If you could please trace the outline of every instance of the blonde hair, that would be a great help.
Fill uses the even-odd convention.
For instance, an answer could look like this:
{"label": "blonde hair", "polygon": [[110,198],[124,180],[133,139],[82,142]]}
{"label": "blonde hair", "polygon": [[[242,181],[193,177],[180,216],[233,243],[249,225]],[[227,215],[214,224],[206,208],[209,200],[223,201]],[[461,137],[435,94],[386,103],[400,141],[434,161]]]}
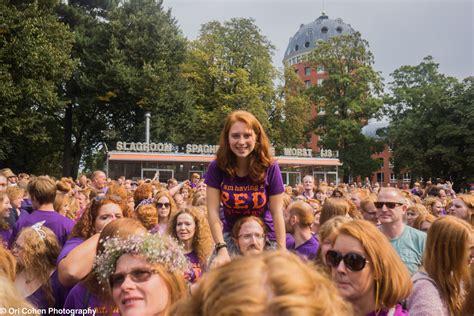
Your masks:
{"label": "blonde hair", "polygon": [[[1,246],[0,247],[0,275],[9,279],[13,282],[15,280],[16,272],[16,260],[15,258],[9,250]],[[1,307],[1,302],[0,305]]]}
{"label": "blonde hair", "polygon": [[36,200],[40,205],[44,204],[53,203],[55,199],[56,195],[56,185],[53,179],[48,176],[41,176],[34,178],[28,182],[27,190],[32,200]]}
{"label": "blonde hair", "polygon": [[470,194],[461,194],[456,197],[459,199],[461,199],[468,209],[467,219],[466,220],[470,225],[474,225],[474,195]]}
{"label": "blonde hair", "polygon": [[426,208],[429,213],[433,215],[434,215],[433,210],[432,211],[433,205],[437,202],[442,203],[440,199],[436,197],[429,196],[424,199],[422,203]]}
{"label": "blonde hair", "polygon": [[418,215],[424,215],[429,213],[425,206],[422,204],[413,204],[407,208],[407,213],[408,211],[412,211],[414,212]]}
{"label": "blonde hair", "polygon": [[249,316],[266,315],[322,315],[352,315],[351,307],[340,297],[331,281],[313,267],[303,262],[292,253],[279,251],[272,251],[253,256],[236,258],[228,264],[212,270],[201,280],[192,296],[175,304],[170,315],[218,316],[223,315],[244,315]]}
{"label": "blonde hair", "polygon": [[[318,238],[321,244],[326,239],[332,236],[336,237],[339,232],[340,227],[352,220],[352,219],[346,216],[336,216],[326,221],[320,228],[318,232]],[[322,251],[321,246],[318,249],[316,258],[315,263],[321,268],[329,275],[329,267],[325,265],[322,256]]]}
{"label": "blonde hair", "polygon": [[[40,310],[35,308],[24,298],[22,296],[15,287],[12,281],[11,281],[4,276],[0,276],[0,306],[5,310],[5,314],[2,313],[2,315],[19,315],[18,311],[27,310],[29,314],[40,315]],[[9,313],[12,308],[14,311],[13,313]]]}
{"label": "blonde hair", "polygon": [[18,186],[11,186],[6,189],[6,192],[10,200],[13,200],[21,197],[22,198],[23,198],[25,194],[25,190],[22,188]]}
{"label": "blonde hair", "polygon": [[356,239],[364,249],[367,256],[367,260],[371,263],[373,277],[375,284],[374,288],[376,289],[374,294],[376,303],[375,310],[387,309],[392,307],[407,297],[411,293],[412,287],[411,277],[408,270],[399,257],[385,236],[370,222],[363,220],[354,220],[345,224],[340,228],[338,236],[345,235]]}
{"label": "blonde hair", "polygon": [[467,263],[470,255],[470,240],[473,230],[471,226],[461,219],[451,216],[446,216],[436,220],[428,230],[423,260],[423,268],[427,273],[435,282],[442,298],[448,308],[451,315],[460,315],[464,299],[463,286],[469,287],[469,267]]}
{"label": "blonde hair", "polygon": [[137,219],[149,230],[153,229],[158,223],[158,211],[156,207],[154,205],[150,204],[146,204],[138,207],[134,214],[135,218]]}
{"label": "blonde hair", "polygon": [[[8,196],[6,192],[2,191],[0,191],[0,229],[8,230],[10,229],[10,225],[7,219],[6,217],[5,219],[3,212],[5,211],[1,208],[6,197],[7,199],[8,197]],[[1,246],[1,238],[0,240],[0,248]],[[8,242],[8,241],[9,240],[5,241]]]}

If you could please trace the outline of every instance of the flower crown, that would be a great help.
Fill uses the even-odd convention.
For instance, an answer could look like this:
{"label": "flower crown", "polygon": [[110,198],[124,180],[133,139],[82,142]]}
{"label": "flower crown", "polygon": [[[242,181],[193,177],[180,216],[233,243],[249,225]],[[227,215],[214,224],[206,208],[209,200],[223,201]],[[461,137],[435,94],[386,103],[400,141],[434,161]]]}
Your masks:
{"label": "flower crown", "polygon": [[155,234],[148,234],[146,235],[132,235],[125,239],[117,237],[108,238],[99,241],[104,247],[103,251],[96,256],[95,262],[93,267],[100,285],[108,285],[108,278],[115,272],[117,260],[124,254],[137,254],[142,256],[150,264],[162,264],[166,270],[170,272],[181,271],[186,272],[191,270],[191,265],[187,258],[183,253],[183,248],[171,237],[165,235]]}

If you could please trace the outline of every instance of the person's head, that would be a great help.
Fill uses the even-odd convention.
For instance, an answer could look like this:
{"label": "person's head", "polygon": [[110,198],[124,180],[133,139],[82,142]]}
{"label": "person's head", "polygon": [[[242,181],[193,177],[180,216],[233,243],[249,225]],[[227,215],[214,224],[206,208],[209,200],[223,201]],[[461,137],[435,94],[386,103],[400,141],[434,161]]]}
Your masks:
{"label": "person's head", "polygon": [[7,188],[6,192],[10,201],[12,208],[19,209],[21,206],[21,202],[23,201],[25,194],[25,190],[22,188],[18,186],[11,186]]}
{"label": "person's head", "polygon": [[360,201],[360,207],[361,213],[364,219],[376,225],[379,223],[379,222],[377,218],[377,210],[374,204],[374,203],[376,199],[370,196],[366,198],[365,198]]}
{"label": "person's head", "polygon": [[180,193],[176,193],[173,197],[174,200],[177,207],[177,209],[182,209],[186,207],[186,202],[183,197]]}
{"label": "person's head", "polygon": [[442,218],[437,219],[428,230],[423,260],[423,267],[428,274],[435,282],[443,300],[448,308],[451,315],[460,315],[463,300],[462,293],[463,286],[469,288],[469,263],[471,262],[474,248],[474,232],[472,226],[460,219],[451,216],[447,216]]}
{"label": "person's head", "polygon": [[135,214],[135,218],[137,219],[149,230],[153,229],[158,223],[158,211],[154,204],[143,204],[138,207],[134,213]]}
{"label": "person's head", "polygon": [[336,216],[348,216],[351,207],[349,203],[346,199],[340,198],[328,198],[324,203],[321,211],[320,224],[322,225],[328,220]]}
{"label": "person's head", "polygon": [[79,175],[78,181],[79,185],[83,188],[87,187],[88,181],[88,179],[86,175],[81,175],[80,177]]}
{"label": "person's head", "polygon": [[9,250],[1,246],[0,247],[0,277],[5,277],[11,281],[12,282],[14,282],[16,275],[16,260],[15,258]]}
{"label": "person's head", "polygon": [[462,219],[466,221],[472,225],[474,225],[474,195],[462,194],[457,196],[452,202],[447,214],[455,216]]}
{"label": "person's head", "polygon": [[206,206],[206,193],[204,192],[197,192],[193,194],[191,204],[193,206]]}
{"label": "person's head", "polygon": [[74,227],[71,236],[76,237],[80,237],[86,239],[92,236],[93,234],[101,232],[104,227],[110,222],[123,217],[123,211],[119,204],[119,198],[114,196],[98,196],[93,198],[91,202],[76,225]]}
{"label": "person's head", "polygon": [[427,232],[428,230],[436,219],[437,218],[433,215],[429,213],[421,213],[414,221],[413,227],[417,229],[422,231]]}
{"label": "person's head", "polygon": [[155,204],[156,208],[157,206],[158,212],[159,222],[167,222],[174,213],[176,213],[177,209],[176,205],[173,198],[171,196],[168,191],[162,190],[157,193],[154,198]]}
{"label": "person's head", "polygon": [[49,278],[51,270],[56,266],[56,261],[61,248],[55,233],[44,225],[44,220],[21,230],[16,239],[12,247],[12,252],[17,261],[17,268],[19,272],[24,271],[29,278],[34,278],[42,282],[46,282]]}
{"label": "person's head", "polygon": [[178,240],[182,243],[191,242],[192,248],[195,252],[200,262],[204,264],[206,263],[213,250],[213,242],[207,218],[203,214],[200,208],[196,207],[188,207],[177,212],[172,218],[168,227],[168,234]]}
{"label": "person's head", "polygon": [[321,225],[318,233],[318,237],[320,242],[320,246],[317,253],[316,260],[317,264],[325,270],[327,266],[325,257],[327,252],[331,247],[336,237],[339,232],[339,228],[346,223],[352,220],[352,219],[346,216],[337,216],[328,220],[322,225]]}
{"label": "person's head", "polygon": [[13,172],[10,168],[5,168],[0,170],[0,174],[1,174],[7,178],[9,185],[14,185],[18,182],[18,178]]}
{"label": "person's head", "polygon": [[172,304],[187,295],[184,278],[184,271],[188,271],[190,267],[189,263],[182,250],[171,237],[159,234],[148,234],[146,235],[133,235],[126,238],[112,237],[102,242],[102,251],[97,254],[94,270],[99,279],[100,284],[106,285],[115,303],[119,309],[121,315],[167,315]]}
{"label": "person's head", "polygon": [[0,192],[6,190],[8,186],[8,181],[6,177],[2,175],[0,175]]}
{"label": "person's head", "polygon": [[174,178],[171,178],[167,180],[167,189],[169,190],[178,185],[178,181]]}
{"label": "person's head", "polygon": [[295,255],[288,252],[272,251],[255,256],[235,258],[228,264],[207,272],[206,277],[199,282],[192,296],[182,301],[174,306],[171,315],[184,315],[207,316],[220,315],[244,315],[248,316],[267,315],[319,315],[323,316],[336,315],[352,315],[350,308],[341,298],[330,281],[323,275],[303,262]]}
{"label": "person's head", "polygon": [[265,246],[266,230],[266,226],[260,218],[253,216],[249,216],[240,218],[234,225],[232,229],[232,236],[235,243],[241,254],[245,256],[253,254],[257,254],[263,251]]}
{"label": "person's head", "polygon": [[207,185],[202,178],[201,180],[199,180],[196,186],[196,192],[203,192],[205,193],[207,189]]}
{"label": "person's head", "polygon": [[188,201],[190,198],[191,194],[191,190],[192,190],[190,186],[186,184],[184,185],[183,185],[179,191],[179,192],[183,197],[184,201],[188,202]]}
{"label": "person's head", "polygon": [[195,184],[197,184],[197,183],[200,179],[200,175],[197,173],[193,173],[191,176],[191,182]]}
{"label": "person's head", "polygon": [[0,191],[0,222],[5,221],[10,217],[10,211],[11,205],[10,200],[6,192]]}
{"label": "person's head", "polygon": [[253,114],[246,111],[234,111],[227,117],[220,135],[219,148],[216,155],[219,167],[231,176],[235,176],[236,163],[239,158],[250,161],[249,173],[249,177],[257,183],[263,183],[265,176],[265,169],[271,164],[272,158],[270,150],[270,142],[262,126]]}
{"label": "person's head", "polygon": [[287,233],[293,233],[297,230],[310,230],[314,218],[313,211],[312,207],[307,203],[303,201],[295,201],[290,204],[284,212],[285,226]]}
{"label": "person's head", "polygon": [[54,181],[50,177],[46,176],[41,176],[34,178],[28,182],[27,190],[30,196],[32,203],[34,209],[38,209],[42,205],[55,203],[54,202],[56,195],[56,185]]}
{"label": "person's head", "polygon": [[425,206],[421,204],[413,204],[415,205],[410,205],[407,209],[407,225],[414,227],[414,222],[417,217],[421,214],[428,214],[428,212]]}
{"label": "person's head", "polygon": [[382,188],[379,192],[377,198],[377,202],[374,203],[377,209],[377,216],[379,220],[382,225],[390,225],[402,222],[407,210],[406,199],[399,189],[389,187],[391,188]]}
{"label": "person's head", "polygon": [[409,272],[385,236],[372,224],[364,220],[354,220],[345,224],[341,227],[332,247],[326,254],[326,262],[331,268],[332,278],[342,297],[353,304],[356,309],[366,308],[371,306],[361,306],[357,303],[373,300],[373,310],[377,311],[383,308],[391,308],[411,294],[412,284]]}
{"label": "person's head", "polygon": [[303,179],[303,186],[305,190],[309,192],[314,190],[315,184],[314,177],[310,175],[306,175]]}
{"label": "person's head", "polygon": [[[327,197],[326,195],[326,192],[324,191],[320,188],[316,191],[315,196],[317,200],[319,200],[323,204]],[[326,188],[327,190],[327,185]]]}
{"label": "person's head", "polygon": [[62,179],[56,182],[56,186],[58,193],[61,193],[68,194],[72,191],[73,187],[73,182],[71,181],[67,178],[62,178]]}
{"label": "person's head", "polygon": [[441,214],[443,209],[443,205],[440,199],[436,197],[428,196],[430,197],[426,197],[423,201],[423,205],[424,204],[426,208],[429,213],[434,215],[435,217],[439,217]]}
{"label": "person's head", "polygon": [[148,199],[153,197],[153,186],[149,183],[144,183],[139,186],[136,189],[133,194],[134,200],[136,204],[136,205],[140,204],[143,200]]}
{"label": "person's head", "polygon": [[99,170],[96,171],[95,170],[91,176],[91,183],[94,188],[98,190],[101,190],[105,188],[107,184],[107,178],[104,172]]}

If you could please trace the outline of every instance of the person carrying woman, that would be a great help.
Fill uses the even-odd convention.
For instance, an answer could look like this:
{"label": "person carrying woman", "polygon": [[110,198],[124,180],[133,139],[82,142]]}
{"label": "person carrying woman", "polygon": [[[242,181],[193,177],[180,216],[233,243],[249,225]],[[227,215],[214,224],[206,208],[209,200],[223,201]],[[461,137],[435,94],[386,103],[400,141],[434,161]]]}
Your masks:
{"label": "person carrying woman", "polygon": [[[216,246],[217,256],[213,263],[217,266],[230,261],[230,256],[237,252],[231,236],[232,227],[239,218],[252,215],[262,218],[267,226],[269,240],[280,249],[285,249],[285,227],[282,209],[284,187],[279,166],[272,158],[270,151],[270,144],[267,136],[261,124],[251,113],[244,111],[234,111],[227,118],[220,136],[219,148],[216,154],[217,158],[210,163],[205,179],[207,186],[207,203],[209,224]],[[223,206],[224,227],[222,227],[219,215],[221,202]]]}
{"label": "person carrying woman", "polygon": [[398,303],[408,297],[412,289],[412,285],[409,272],[385,236],[370,222],[363,220],[353,220],[341,226],[331,249],[326,252],[326,262],[331,268],[332,279],[344,299],[352,304],[356,316],[367,316],[408,315]]}
{"label": "person carrying woman", "polygon": [[414,289],[407,301],[407,305],[410,315],[460,315],[463,307],[466,291],[470,283],[470,274],[469,267],[474,246],[474,232],[471,226],[462,220],[451,216],[447,216],[436,220],[428,230],[426,244],[421,271],[417,272],[413,276]]}
{"label": "person carrying woman", "polygon": [[192,270],[186,277],[190,283],[194,283],[198,281],[203,273],[206,269],[206,265],[213,249],[213,243],[207,219],[203,216],[202,211],[197,207],[189,207],[178,212],[171,220],[168,230],[168,235],[177,239],[184,246],[184,253],[191,263],[192,265]]}
{"label": "person carrying woman", "polygon": [[105,286],[122,316],[135,315],[169,315],[169,311],[173,303],[187,296],[187,290],[185,285],[184,274],[190,267],[187,258],[183,255],[181,247],[176,243],[174,239],[166,235],[155,234],[129,236],[128,238],[120,237],[110,238],[103,243],[103,248],[96,258],[95,272],[101,285]]}

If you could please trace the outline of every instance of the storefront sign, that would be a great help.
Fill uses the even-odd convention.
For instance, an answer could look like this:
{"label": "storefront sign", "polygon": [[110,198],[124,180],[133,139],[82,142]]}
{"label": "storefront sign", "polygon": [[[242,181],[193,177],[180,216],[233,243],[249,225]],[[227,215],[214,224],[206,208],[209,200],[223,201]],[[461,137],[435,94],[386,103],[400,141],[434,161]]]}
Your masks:
{"label": "storefront sign", "polygon": [[337,150],[325,149],[321,148],[320,153],[321,158],[339,158],[339,151]]}
{"label": "storefront sign", "polygon": [[195,144],[187,144],[182,147],[174,145],[170,143],[152,143],[130,142],[123,142],[119,141],[116,145],[116,151],[142,152],[174,153],[199,154],[214,154],[217,152],[219,145]]}
{"label": "storefront sign", "polygon": [[291,148],[283,148],[283,154],[284,156],[301,157],[312,157],[312,151],[311,149]]}
{"label": "storefront sign", "polygon": [[186,154],[215,154],[217,151],[219,147],[218,145],[212,145],[192,144],[188,144],[185,146],[186,150]]}

